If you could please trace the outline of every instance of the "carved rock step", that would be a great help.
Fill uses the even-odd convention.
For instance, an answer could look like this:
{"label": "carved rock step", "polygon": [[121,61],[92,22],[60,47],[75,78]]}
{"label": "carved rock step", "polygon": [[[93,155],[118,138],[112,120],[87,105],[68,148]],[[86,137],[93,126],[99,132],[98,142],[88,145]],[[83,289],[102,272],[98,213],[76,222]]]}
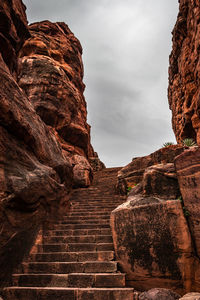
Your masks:
{"label": "carved rock step", "polygon": [[54,225],[54,229],[58,230],[67,229],[97,229],[106,228],[110,228],[110,226],[107,222],[107,224],[65,224],[67,225],[61,224],[56,224]]}
{"label": "carved rock step", "polygon": [[59,274],[74,273],[110,273],[117,272],[117,262],[113,261],[104,262],[98,261],[94,261],[89,262],[87,261],[85,262],[34,262],[22,263],[21,270],[22,268],[22,273],[55,273]]}
{"label": "carved rock step", "polygon": [[91,252],[61,252],[43,253],[39,253],[33,254],[29,257],[29,261],[42,262],[59,262],[70,262],[75,261],[73,262],[98,261],[110,261],[114,260],[114,251],[103,251],[93,252],[89,251]]}
{"label": "carved rock step", "polygon": [[62,221],[73,221],[78,219],[79,220],[89,220],[87,221],[94,220],[98,220],[96,219],[103,220],[108,220],[110,219],[110,215],[109,212],[106,216],[105,214],[103,215],[82,215],[76,216],[78,215],[73,216],[75,215],[69,215],[68,217],[64,217],[63,216]]}
{"label": "carved rock step", "polygon": [[[89,218],[93,216],[94,217],[100,217],[109,216],[110,218],[110,212],[103,212],[105,211],[101,212],[97,211],[98,212],[93,213],[95,212],[90,212],[84,213],[84,215],[87,219],[88,216]],[[69,215],[69,217],[72,217],[83,216],[83,214],[79,212],[71,212]],[[68,216],[64,217],[65,218],[63,219],[68,218]]]}
{"label": "carved rock step", "polygon": [[57,221],[59,222],[55,223],[55,225],[58,224],[56,225],[61,224],[86,224],[84,223],[89,224],[109,224],[110,220],[111,219],[81,219],[77,218],[73,220],[63,221]]}
{"label": "carved rock step", "polygon": [[22,287],[32,286],[43,287],[101,287],[125,287],[125,274],[119,273],[112,274],[102,273],[93,274],[93,273],[73,273],[69,274],[30,274],[13,274],[13,281],[14,285]]}
{"label": "carved rock step", "polygon": [[89,235],[111,235],[111,229],[109,228],[104,228],[100,229],[79,229],[71,230],[73,229],[65,230],[46,230],[44,231],[44,235],[53,236],[72,236]]}
{"label": "carved rock step", "polygon": [[6,300],[37,300],[57,300],[55,299],[64,300],[109,300],[113,299],[118,300],[133,300],[133,288],[53,288],[47,287],[49,288],[33,287],[12,287],[4,289],[3,295]]}
{"label": "carved rock step", "polygon": [[112,236],[110,235],[90,235],[88,236],[84,235],[82,236],[44,236],[43,239],[43,243],[51,243],[90,243],[112,243]]}
{"label": "carved rock step", "polygon": [[37,252],[64,252],[90,251],[113,251],[114,249],[113,243],[72,243],[66,244],[62,243],[64,244],[48,244],[42,245],[44,244],[38,244],[36,247]]}

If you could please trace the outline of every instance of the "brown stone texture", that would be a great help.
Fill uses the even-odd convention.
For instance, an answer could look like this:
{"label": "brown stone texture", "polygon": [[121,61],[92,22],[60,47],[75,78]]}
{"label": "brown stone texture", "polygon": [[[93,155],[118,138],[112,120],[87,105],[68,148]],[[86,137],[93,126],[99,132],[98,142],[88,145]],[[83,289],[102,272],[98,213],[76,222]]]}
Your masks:
{"label": "brown stone texture", "polygon": [[39,228],[44,220],[53,221],[53,217],[59,218],[60,213],[68,211],[69,201],[69,193],[72,186],[88,186],[92,180],[92,169],[87,159],[94,156],[94,152],[90,142],[90,127],[86,121],[86,104],[83,96],[84,86],[82,81],[83,71],[81,56],[81,45],[64,23],[53,24],[48,21],[31,25],[28,29],[24,5],[21,0],[5,0],[0,2],[0,225],[0,286],[7,284],[14,269],[29,251],[33,244]]}
{"label": "brown stone texture", "polygon": [[[200,258],[200,230],[199,226],[200,222],[200,212],[199,208],[200,202],[200,188],[199,190],[200,182],[199,172],[200,164],[200,150],[198,147],[194,147],[184,152],[175,159],[175,165],[177,173],[180,188],[183,199],[183,204],[187,212],[190,229],[195,248],[196,255]],[[196,269],[195,275],[194,279],[199,291],[200,287],[200,273],[198,269]]]}
{"label": "brown stone texture", "polygon": [[173,300],[180,299],[180,295],[170,290],[162,288],[158,289],[159,288],[155,288],[150,290],[146,292],[145,292],[140,295],[139,300]]}
{"label": "brown stone texture", "polygon": [[172,112],[172,122],[174,133],[179,144],[184,138],[192,138],[197,141],[198,145],[200,142],[200,127],[199,102],[200,90],[199,86],[200,64],[199,56],[200,42],[200,5],[198,0],[179,0],[179,12],[173,32],[173,48],[170,56],[169,79],[169,86],[168,90],[169,100],[169,105]]}
{"label": "brown stone texture", "polygon": [[89,162],[94,172],[100,171],[106,168],[104,164],[99,158],[97,152],[94,152],[94,155],[90,157],[89,158]]}
{"label": "brown stone texture", "polygon": [[157,196],[163,199],[176,199],[181,196],[180,195],[179,185],[178,184],[177,177],[173,163],[169,163],[165,164],[162,164],[154,165],[146,169],[143,176],[142,185],[143,191],[143,195],[147,196],[148,195],[152,195]]}
{"label": "brown stone texture", "polygon": [[118,172],[118,177],[117,190],[122,194],[126,194],[128,186],[129,187],[133,187],[137,184],[142,180],[145,169],[151,166],[159,164],[173,163],[174,162],[174,158],[185,150],[185,147],[183,147],[179,145],[170,145],[172,146],[164,147],[149,155],[148,156],[133,158],[132,162],[123,168]]}
{"label": "brown stone texture", "polygon": [[[180,200],[164,200],[160,198],[152,196],[135,195],[129,197],[127,201],[114,210],[111,215],[111,224],[114,246],[117,259],[122,269],[127,275],[128,284],[139,290],[147,290],[155,287],[164,288],[168,288],[182,294],[186,291],[190,291],[192,286],[192,278],[194,270],[193,266],[195,262],[194,253],[190,233],[187,222],[184,216],[182,206]],[[195,267],[199,267],[198,261]]]}
{"label": "brown stone texture", "polygon": [[4,62],[4,68],[8,67],[12,74],[16,75],[17,65],[17,58],[18,52],[25,39],[29,37],[30,35],[27,25],[27,20],[25,11],[25,7],[21,0],[3,0],[0,4],[0,62]]}
{"label": "brown stone texture", "polygon": [[31,37],[26,40],[19,54],[19,85],[25,92],[36,111],[44,122],[49,126],[62,147],[64,156],[71,158],[73,166],[75,164],[74,175],[75,186],[89,186],[92,179],[92,170],[90,164],[86,161],[90,156],[94,156],[94,152],[90,143],[90,128],[86,120],[87,116],[86,103],[83,94],[85,86],[82,81],[83,77],[82,48],[78,40],[65,23],[52,23],[48,21],[44,21],[30,25],[30,29]]}

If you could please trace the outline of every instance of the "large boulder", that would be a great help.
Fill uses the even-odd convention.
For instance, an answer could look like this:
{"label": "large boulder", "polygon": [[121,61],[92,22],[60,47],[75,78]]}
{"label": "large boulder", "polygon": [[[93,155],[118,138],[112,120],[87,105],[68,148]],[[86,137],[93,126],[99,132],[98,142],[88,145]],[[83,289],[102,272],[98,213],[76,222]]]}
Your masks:
{"label": "large boulder", "polygon": [[180,200],[164,200],[159,197],[140,195],[130,196],[126,202],[115,209],[111,215],[111,225],[114,245],[116,256],[122,271],[126,273],[128,284],[140,290],[147,290],[154,287],[168,288],[180,293],[187,291],[191,288],[192,280],[191,276],[194,271],[194,253],[190,233],[187,222],[184,216],[182,206]]}
{"label": "large boulder", "polygon": [[175,157],[184,151],[186,147],[184,147],[180,145],[170,145],[170,146],[162,148],[147,156],[142,157],[134,158],[131,163],[130,163],[119,171],[118,174],[118,180],[117,187],[118,191],[122,194],[126,194],[128,186],[129,187],[133,187],[137,184],[142,181],[144,172],[148,167],[159,164],[173,163]]}

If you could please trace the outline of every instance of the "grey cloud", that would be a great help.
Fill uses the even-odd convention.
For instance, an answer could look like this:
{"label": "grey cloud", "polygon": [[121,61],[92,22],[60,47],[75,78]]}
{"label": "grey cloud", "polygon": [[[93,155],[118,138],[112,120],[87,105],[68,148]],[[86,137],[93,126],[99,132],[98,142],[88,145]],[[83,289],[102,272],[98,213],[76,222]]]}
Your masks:
{"label": "grey cloud", "polygon": [[65,21],[80,40],[83,47],[83,57],[85,69],[84,81],[86,85],[85,95],[88,106],[88,120],[92,127],[92,142],[101,159],[109,166],[116,166],[128,164],[134,156],[146,155],[162,146],[165,141],[174,141],[174,136],[171,127],[171,116],[167,102],[168,59],[171,49],[171,32],[176,20],[178,9],[178,0],[100,0],[42,0],[23,0],[27,6],[28,18],[30,22],[46,19],[53,21]]}

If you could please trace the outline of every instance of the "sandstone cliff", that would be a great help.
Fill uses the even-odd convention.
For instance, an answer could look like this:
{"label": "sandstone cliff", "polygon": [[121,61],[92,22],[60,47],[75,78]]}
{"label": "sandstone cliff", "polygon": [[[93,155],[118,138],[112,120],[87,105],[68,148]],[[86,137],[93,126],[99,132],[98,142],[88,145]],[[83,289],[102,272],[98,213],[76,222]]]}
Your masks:
{"label": "sandstone cliff", "polygon": [[34,24],[28,28],[24,5],[21,0],[5,0],[0,2],[0,138],[0,249],[0,286],[5,285],[14,269],[31,247],[42,221],[52,218],[67,210],[69,205],[69,192],[73,186],[89,186],[92,179],[92,169],[88,160],[93,158],[99,161],[90,143],[90,127],[86,121],[87,114],[85,100],[83,95],[84,85],[82,81],[83,75],[83,68],[81,56],[82,52],[81,45],[65,23],[53,23],[46,21]]}
{"label": "sandstone cliff", "polygon": [[200,124],[199,105],[200,87],[199,83],[200,73],[200,51],[199,53],[200,45],[200,6],[199,1],[187,0],[180,0],[179,12],[176,24],[173,31],[173,49],[170,56],[169,79],[169,87],[168,91],[170,108],[172,111],[172,123],[174,132],[179,143],[186,138],[193,138],[200,145]]}

